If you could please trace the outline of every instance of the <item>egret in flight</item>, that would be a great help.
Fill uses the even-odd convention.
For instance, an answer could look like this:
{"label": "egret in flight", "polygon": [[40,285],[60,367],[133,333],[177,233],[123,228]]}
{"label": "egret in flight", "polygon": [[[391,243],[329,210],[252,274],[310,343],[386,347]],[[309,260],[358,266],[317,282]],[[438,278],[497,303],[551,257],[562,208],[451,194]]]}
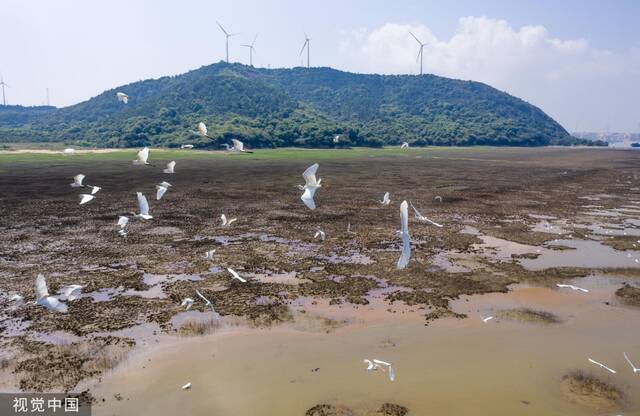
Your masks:
{"label": "egret in flight", "polygon": [[248,282],[244,278],[240,277],[238,273],[232,269],[231,268],[227,268],[228,272],[232,275],[232,278],[236,279],[243,283],[244,283]]}
{"label": "egret in flight", "polygon": [[590,292],[589,291],[588,289],[582,288],[574,285],[568,284],[556,284],[557,287],[562,288],[569,288],[575,291],[580,291],[586,293]]}
{"label": "egret in flight", "polygon": [[229,150],[233,152],[253,153],[254,152],[246,150],[245,151],[243,142],[240,141],[236,139],[232,139],[232,143],[233,145]]}
{"label": "egret in flight", "polygon": [[411,206],[414,211],[415,216],[419,221],[423,222],[427,222],[437,227],[443,227],[443,225],[437,223],[431,220],[424,216],[415,208],[411,202],[410,200],[409,202]]}
{"label": "egret in flight", "polygon": [[616,374],[616,371],[610,368],[605,365],[590,358],[588,358],[588,361],[594,364],[599,366],[604,369],[614,374]]}
{"label": "egret in flight", "polygon": [[176,163],[175,161],[172,161],[167,164],[167,168],[162,171],[166,174],[173,174],[175,173],[174,170]]}
{"label": "egret in flight", "polygon": [[67,156],[71,156],[75,154],[75,149],[71,148],[65,148],[62,152],[63,155]]}
{"label": "egret in flight", "polygon": [[316,208],[314,197],[315,193],[318,188],[322,187],[321,183],[321,179],[316,180],[316,173],[320,165],[316,163],[305,170],[303,174],[303,177],[305,181],[305,184],[302,188],[304,191],[301,199],[306,206],[312,210]]}
{"label": "egret in flight", "polygon": [[217,250],[213,249],[208,251],[205,253],[205,259],[209,260],[213,260],[214,259],[213,257],[215,253],[215,251]]}
{"label": "egret in flight", "polygon": [[183,390],[187,390],[191,388],[191,382],[189,382],[187,383],[181,387]]}
{"label": "egret in flight", "polygon": [[402,253],[398,261],[397,265],[397,269],[404,269],[407,265],[409,261],[410,257],[410,249],[411,251],[410,242],[410,237],[408,229],[408,205],[406,201],[403,201],[400,206],[400,224],[401,226],[399,232],[401,236],[402,240]]}
{"label": "egret in flight", "polygon": [[193,149],[194,147],[194,145],[190,144],[183,144],[182,146],[181,144],[181,149]]}
{"label": "egret in flight", "polygon": [[632,369],[634,373],[640,372],[640,368],[636,368],[632,362],[631,362],[626,353],[627,352],[623,352],[624,357],[627,362],[628,362]]}
{"label": "egret in flight", "polygon": [[38,274],[36,281],[36,304],[46,307],[48,309],[58,312],[66,313],[69,309],[65,303],[59,301],[56,297],[50,296],[47,287],[46,281],[44,275]]}
{"label": "egret in flight", "polygon": [[71,285],[65,286],[57,290],[59,295],[57,299],[62,300],[72,301],[80,297],[82,287],[84,287],[80,285],[75,284]]}
{"label": "egret in flight", "polygon": [[14,302],[15,305],[18,306],[23,304],[24,302],[24,297],[18,294],[15,294],[10,297],[10,301]]}
{"label": "egret in flight", "polygon": [[390,196],[389,192],[386,192],[383,197],[383,200],[379,202],[382,204],[380,205],[387,206],[389,205],[391,201],[390,200]]}
{"label": "egret in flight", "polygon": [[325,240],[326,236],[325,232],[321,230],[319,230],[315,233],[314,238],[315,239],[319,238],[318,237],[323,241]]}
{"label": "egret in flight", "polygon": [[116,95],[119,102],[124,102],[122,103],[127,104],[129,99],[129,96],[126,94],[122,92],[117,92]]}
{"label": "egret in flight", "polygon": [[91,185],[87,185],[90,189],[91,187],[91,194],[94,195],[103,188],[100,187]]}
{"label": "egret in flight", "polygon": [[157,190],[156,197],[157,200],[160,200],[167,191],[172,185],[169,183],[165,181],[164,181],[158,185],[156,185]]}
{"label": "egret in flight", "polygon": [[83,174],[78,174],[73,177],[74,182],[70,184],[70,186],[75,188],[78,187],[84,187],[83,183],[82,183],[84,179],[86,176]]}
{"label": "egret in flight", "polygon": [[191,298],[187,297],[188,298],[183,299],[180,306],[186,308],[186,310],[189,310],[192,306],[194,302],[195,301]]}
{"label": "egret in flight", "polygon": [[127,233],[126,228],[129,222],[129,218],[125,216],[120,216],[117,224],[120,228],[119,233],[121,236],[126,237]]}
{"label": "egret in flight", "polygon": [[227,219],[226,215],[224,214],[221,215],[222,226],[231,226],[232,223],[238,220],[235,218]]}
{"label": "egret in flight", "polygon": [[146,165],[153,166],[148,162],[149,152],[149,147],[145,147],[137,153],[137,159],[133,161],[133,164],[138,165]]}
{"label": "egret in flight", "polygon": [[215,312],[212,302],[201,294],[201,292],[197,289],[196,288],[196,292],[199,297],[205,302],[205,306],[209,306],[213,312]]}
{"label": "egret in flight", "polygon": [[490,319],[491,320],[495,318],[493,316],[483,317],[481,315],[481,321],[482,319],[483,323],[487,323]]}
{"label": "egret in flight", "polygon": [[132,211],[132,215],[143,219],[148,220],[153,218],[149,213],[149,206],[148,202],[146,198],[141,192],[137,192],[137,197],[139,208],[140,213],[138,214]]}
{"label": "egret in flight", "polygon": [[198,130],[197,134],[201,137],[204,138],[204,137],[214,140],[214,139],[207,135],[208,131],[206,124],[203,122],[199,122],[198,125]]}
{"label": "egret in flight", "polygon": [[403,142],[401,145],[401,149],[404,149],[409,148],[409,143],[407,142]]}
{"label": "egret in flight", "polygon": [[95,197],[95,196],[90,194],[80,194],[80,205],[86,204],[96,198]]}

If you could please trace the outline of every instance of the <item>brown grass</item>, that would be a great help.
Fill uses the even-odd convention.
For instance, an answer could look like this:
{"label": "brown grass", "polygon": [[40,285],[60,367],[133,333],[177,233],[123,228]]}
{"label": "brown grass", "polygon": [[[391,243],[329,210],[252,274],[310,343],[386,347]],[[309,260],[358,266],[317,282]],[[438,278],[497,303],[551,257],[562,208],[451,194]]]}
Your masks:
{"label": "brown grass", "polygon": [[517,309],[512,309],[500,311],[497,315],[501,318],[531,323],[546,324],[557,324],[562,322],[561,318],[550,312],[532,309],[530,308],[515,308]]}
{"label": "brown grass", "polygon": [[212,319],[206,320],[197,320],[191,319],[186,321],[179,327],[179,334],[186,337],[193,336],[202,336],[210,333],[215,330],[220,328],[221,324],[219,320]]}
{"label": "brown grass", "polygon": [[562,393],[570,400],[578,404],[595,409],[602,410],[611,410],[620,407],[623,399],[623,393],[618,387],[591,374],[587,374],[579,369],[568,374],[563,377],[560,385]]}

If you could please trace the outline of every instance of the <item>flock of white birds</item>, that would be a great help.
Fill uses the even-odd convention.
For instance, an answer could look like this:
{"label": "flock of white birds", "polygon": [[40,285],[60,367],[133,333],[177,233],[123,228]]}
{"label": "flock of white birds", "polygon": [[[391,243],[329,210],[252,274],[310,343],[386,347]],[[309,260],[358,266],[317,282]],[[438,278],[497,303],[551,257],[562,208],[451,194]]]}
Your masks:
{"label": "flock of white birds", "polygon": [[[66,303],[79,298],[83,286],[74,284],[66,286],[60,289],[57,296],[49,295],[44,275],[38,274],[36,281],[36,304],[56,312],[65,313],[69,310]],[[400,229],[397,231],[401,238],[402,243],[401,254],[396,266],[398,270],[406,268],[411,258],[410,236],[408,226],[408,204],[413,209],[415,217],[418,221],[441,228],[443,225],[435,222],[421,214],[413,204],[405,200],[400,203]],[[306,207],[312,210],[316,210],[315,195],[318,189],[322,187],[320,178],[315,178],[320,164],[316,163],[307,168],[302,174],[305,184],[296,186],[303,192],[300,198]],[[73,179],[70,187],[88,189],[90,193],[80,193],[80,206],[94,200],[101,187],[84,184],[85,174],[77,174]],[[395,380],[395,372],[391,363],[376,359],[364,359],[368,371],[388,371],[390,382]],[[139,213],[131,212],[131,217],[146,220],[154,219],[149,210],[149,204],[144,194],[136,191]],[[133,164],[145,166],[155,166],[149,162],[149,148],[145,147],[138,152]],[[244,148],[244,144],[236,139],[232,139],[232,145],[223,144],[229,152],[252,153]],[[130,219],[126,216],[120,216],[117,223],[118,233],[125,238],[128,233],[127,229]],[[156,200],[159,201],[171,187],[170,183],[164,181],[156,185]],[[215,315],[216,319],[220,318],[213,306],[212,302],[196,289],[196,294]],[[198,131],[192,133],[214,140],[209,136],[206,124],[202,122],[197,125]],[[238,220],[222,214],[220,218],[222,227],[229,227]],[[574,285],[558,283],[557,287],[588,293],[589,290]],[[248,281],[231,268],[226,268],[232,278],[244,284]],[[176,162],[171,160],[163,170],[164,174],[175,174]],[[193,298],[187,297],[179,305],[189,311],[195,302]],[[377,201],[384,207],[389,206],[391,202],[390,193],[386,191],[381,201]],[[589,362],[615,374],[615,370],[589,357]],[[118,101],[127,104],[130,96],[119,91],[116,95]],[[24,297],[15,293],[10,299],[17,305],[24,304]],[[313,239],[326,240],[325,232],[318,228]],[[640,368],[636,368],[625,352],[624,357],[631,367],[634,373],[640,372]],[[215,249],[206,252],[204,257],[209,260],[214,260]],[[75,154],[75,150],[67,147],[62,153],[68,156]],[[485,324],[493,319],[493,316],[480,317]],[[194,145],[186,144],[181,146],[182,149],[192,149]],[[191,388],[191,382],[182,386],[183,391]],[[405,149],[409,147],[409,143],[403,142],[400,148]],[[442,202],[442,197],[436,196],[434,200]],[[334,143],[338,143],[340,136],[335,136]],[[351,232],[350,222],[347,232]]]}

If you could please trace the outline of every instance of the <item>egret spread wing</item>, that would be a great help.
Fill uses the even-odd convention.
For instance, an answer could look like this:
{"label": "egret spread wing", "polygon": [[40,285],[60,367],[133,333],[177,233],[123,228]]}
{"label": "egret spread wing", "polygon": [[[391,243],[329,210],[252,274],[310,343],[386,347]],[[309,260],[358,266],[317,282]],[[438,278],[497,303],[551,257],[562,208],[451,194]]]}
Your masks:
{"label": "egret spread wing", "polygon": [[149,153],[149,149],[148,147],[144,147],[143,149],[138,152],[138,159],[140,163],[146,164],[148,159]]}
{"label": "egret spread wing", "polygon": [[156,197],[157,200],[160,200],[166,192],[168,188],[164,187],[165,186],[156,185],[157,190]]}
{"label": "egret spread wing", "polygon": [[205,137],[207,134],[207,127],[204,122],[199,122],[198,126],[198,130],[201,137]]}
{"label": "egret spread wing", "polygon": [[127,225],[129,221],[129,218],[125,216],[120,216],[117,225],[121,228],[125,228]]}
{"label": "egret spread wing", "polygon": [[37,303],[51,310],[58,312],[65,313],[69,310],[65,303],[61,302],[56,298],[51,296],[49,296],[38,300]]}
{"label": "egret spread wing", "polygon": [[94,199],[95,197],[94,195],[88,194],[80,194],[80,199],[81,197],[80,204],[86,204],[86,203]]}
{"label": "egret spread wing", "polygon": [[408,202],[404,201],[401,204],[400,208],[401,228],[401,232],[408,235],[408,208],[407,203]]}
{"label": "egret spread wing", "polygon": [[389,366],[389,377],[392,382],[395,380],[395,372],[393,367],[391,366]]}
{"label": "egret spread wing", "polygon": [[306,186],[314,186],[318,185],[316,178],[316,174],[318,167],[319,169],[319,164],[317,163],[304,170],[303,177],[305,181]]}
{"label": "egret spread wing", "polygon": [[240,141],[236,139],[232,139],[233,147],[237,150],[242,152],[244,149],[244,147],[243,142]]}
{"label": "egret spread wing", "polygon": [[175,161],[172,161],[167,164],[167,168],[165,170],[164,168],[164,173],[171,174],[173,174],[176,163]]}
{"label": "egret spread wing", "polygon": [[149,206],[148,202],[146,198],[141,192],[137,192],[137,197],[139,206],[140,214],[140,215],[144,215],[148,216],[149,214]]}
{"label": "egret spread wing", "polygon": [[316,189],[315,187],[309,187],[307,188],[306,188],[302,196],[301,195],[301,199],[306,206],[311,209],[314,210],[316,207],[314,200],[314,197]]}
{"label": "egret spread wing", "polygon": [[37,278],[36,279],[36,295],[38,300],[49,296],[49,295],[45,278],[43,274],[38,274]]}

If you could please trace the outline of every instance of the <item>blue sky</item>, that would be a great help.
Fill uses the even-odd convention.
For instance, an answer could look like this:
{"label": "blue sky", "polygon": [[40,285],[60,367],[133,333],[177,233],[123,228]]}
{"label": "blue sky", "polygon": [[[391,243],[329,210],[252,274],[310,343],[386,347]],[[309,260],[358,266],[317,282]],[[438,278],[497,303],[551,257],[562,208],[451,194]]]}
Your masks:
{"label": "blue sky", "polygon": [[183,72],[224,59],[224,38],[215,22],[220,21],[228,30],[240,33],[231,39],[231,61],[248,62],[248,51],[239,44],[249,43],[257,32],[255,66],[288,67],[301,65],[300,51],[306,31],[311,38],[311,64],[358,72],[397,73],[417,73],[417,44],[408,34],[409,29],[425,41],[425,72],[456,78],[478,80],[522,98],[540,107],[570,130],[611,131],[640,131],[640,112],[638,102],[640,91],[640,1],[433,1],[194,1],[141,1],[3,0],[3,23],[0,27],[0,71],[11,88],[7,90],[8,103],[30,105],[44,103],[46,87],[50,88],[52,105],[70,105],[87,99],[106,89],[138,80]]}

